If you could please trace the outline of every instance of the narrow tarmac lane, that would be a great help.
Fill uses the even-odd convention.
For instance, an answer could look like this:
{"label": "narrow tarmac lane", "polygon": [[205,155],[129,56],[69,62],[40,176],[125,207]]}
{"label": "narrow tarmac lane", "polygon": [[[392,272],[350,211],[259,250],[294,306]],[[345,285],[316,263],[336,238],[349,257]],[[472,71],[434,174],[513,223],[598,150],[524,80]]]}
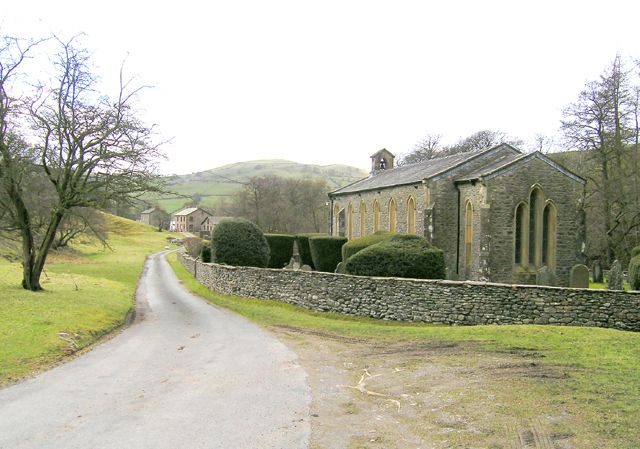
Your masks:
{"label": "narrow tarmac lane", "polygon": [[139,320],[119,335],[77,359],[19,384],[0,390],[0,449],[30,448],[85,449],[189,448],[260,449],[265,448],[292,449],[307,448],[310,434],[309,414],[310,394],[306,373],[298,364],[295,354],[274,338],[253,324],[229,312],[211,306],[184,290],[161,253],[149,257],[137,294]]}

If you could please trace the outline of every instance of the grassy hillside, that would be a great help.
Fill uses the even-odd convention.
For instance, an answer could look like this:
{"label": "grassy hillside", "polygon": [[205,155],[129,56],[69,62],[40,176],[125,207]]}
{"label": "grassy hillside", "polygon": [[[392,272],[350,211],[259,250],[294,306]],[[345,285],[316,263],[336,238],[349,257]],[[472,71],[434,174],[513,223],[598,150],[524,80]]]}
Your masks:
{"label": "grassy hillside", "polygon": [[133,306],[135,288],[147,254],[164,248],[167,233],[159,233],[150,227],[121,218],[107,215],[110,250],[89,239],[84,239],[70,249],[52,253],[42,280],[43,292],[31,292],[20,288],[21,268],[20,263],[10,263],[0,258],[0,358],[0,385],[52,365],[92,343],[105,334],[122,324],[127,314]]}
{"label": "grassy hillside", "polygon": [[[197,194],[201,196],[203,206],[215,207],[221,200],[229,200],[232,194],[242,188],[242,183],[254,177],[274,175],[284,177],[293,177],[316,178],[326,180],[330,190],[334,190],[362,178],[368,175],[363,170],[344,165],[331,165],[323,166],[299,163],[283,160],[257,160],[253,161],[235,163],[205,171],[184,175],[171,176],[168,180],[168,189],[179,194],[190,196]],[[159,202],[157,203],[168,212],[176,212],[189,198],[174,196],[166,196],[159,198],[148,198]]]}

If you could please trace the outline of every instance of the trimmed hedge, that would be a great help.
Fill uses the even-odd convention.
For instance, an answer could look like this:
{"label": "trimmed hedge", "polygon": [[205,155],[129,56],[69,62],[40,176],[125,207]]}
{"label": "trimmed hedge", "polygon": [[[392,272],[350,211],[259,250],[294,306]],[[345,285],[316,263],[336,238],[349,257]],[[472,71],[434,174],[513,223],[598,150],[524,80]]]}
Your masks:
{"label": "trimmed hedge", "polygon": [[212,235],[212,260],[217,263],[238,266],[266,267],[269,261],[270,253],[269,246],[261,230],[253,223],[247,220],[240,218],[222,219],[219,224],[214,228]]}
{"label": "trimmed hedge", "polygon": [[200,257],[202,262],[206,263],[210,263],[212,258],[211,257],[211,247],[208,245],[204,245],[201,250],[201,252]]}
{"label": "trimmed hedge", "polygon": [[345,261],[350,257],[354,255],[361,250],[367,247],[385,240],[387,240],[398,234],[387,231],[378,231],[368,236],[350,240],[342,247],[342,260]]}
{"label": "trimmed hedge", "polygon": [[293,252],[293,246],[296,236],[283,234],[264,234],[270,249],[270,258],[267,267],[270,268],[283,268],[290,262]]}
{"label": "trimmed hedge", "polygon": [[312,258],[316,271],[329,272],[335,272],[337,266],[341,261],[342,247],[348,239],[344,237],[322,236],[317,236],[308,238]]}
{"label": "trimmed hedge", "polygon": [[631,258],[628,269],[628,279],[630,286],[632,290],[640,290],[640,255],[635,255],[637,256]]}
{"label": "trimmed hedge", "polygon": [[443,250],[430,245],[424,237],[413,235],[395,235],[389,239],[363,249],[346,261],[345,272],[349,274],[365,276],[398,277],[424,279],[444,279],[446,274]]}
{"label": "trimmed hedge", "polygon": [[631,258],[633,258],[639,255],[640,255],[640,246],[635,246],[631,251]]}
{"label": "trimmed hedge", "polygon": [[327,234],[317,233],[303,233],[295,236],[298,241],[298,245],[302,263],[309,266],[315,270],[315,266],[313,262],[309,242],[309,238],[313,237],[322,236],[327,236]]}

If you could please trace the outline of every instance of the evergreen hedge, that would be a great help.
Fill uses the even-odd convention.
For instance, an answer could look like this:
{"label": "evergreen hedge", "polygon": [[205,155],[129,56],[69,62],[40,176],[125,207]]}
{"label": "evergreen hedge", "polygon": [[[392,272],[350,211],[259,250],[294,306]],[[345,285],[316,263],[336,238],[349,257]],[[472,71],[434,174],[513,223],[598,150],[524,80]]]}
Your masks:
{"label": "evergreen hedge", "polygon": [[317,233],[303,233],[295,236],[298,241],[298,245],[302,263],[309,266],[313,269],[315,269],[311,253],[309,242],[309,238],[313,237],[322,236],[327,236],[327,234]]}
{"label": "evergreen hedge", "polygon": [[640,246],[635,246],[631,251],[631,258],[633,258],[639,255],[640,255]]}
{"label": "evergreen hedge", "polygon": [[277,268],[279,269],[285,267],[290,262],[293,252],[293,246],[296,236],[283,234],[264,234],[270,249],[270,257],[268,265],[268,268]]}
{"label": "evergreen hedge", "polygon": [[316,236],[308,239],[310,249],[313,262],[316,270],[324,272],[335,272],[337,265],[341,262],[342,252],[342,247],[348,240],[344,237],[322,236]]}
{"label": "evergreen hedge", "polygon": [[631,258],[628,269],[628,279],[630,286],[632,290],[640,290],[640,252],[636,256]]}
{"label": "evergreen hedge", "polygon": [[342,247],[342,261],[346,261],[350,257],[354,255],[361,250],[367,247],[388,239],[397,234],[387,231],[378,231],[368,236],[350,240]]}
{"label": "evergreen hedge", "polygon": [[424,237],[412,235],[403,235],[397,234],[388,239],[363,249],[348,259],[345,264],[345,272],[349,274],[368,276],[396,277],[426,279],[444,279],[446,272],[443,251],[430,245]]}
{"label": "evergreen hedge", "polygon": [[205,263],[210,263],[211,261],[211,246],[209,245],[204,245],[201,249],[200,260]]}
{"label": "evergreen hedge", "polygon": [[231,218],[221,220],[219,224],[214,228],[212,235],[212,258],[214,262],[229,265],[240,266],[266,267],[269,261],[270,253],[269,246],[261,230],[253,223],[247,220],[240,218]]}

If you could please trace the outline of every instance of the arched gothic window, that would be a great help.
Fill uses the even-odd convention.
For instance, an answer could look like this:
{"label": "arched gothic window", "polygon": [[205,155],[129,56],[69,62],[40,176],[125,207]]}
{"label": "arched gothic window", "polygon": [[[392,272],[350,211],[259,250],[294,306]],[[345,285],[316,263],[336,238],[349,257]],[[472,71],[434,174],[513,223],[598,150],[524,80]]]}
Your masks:
{"label": "arched gothic window", "polygon": [[514,260],[516,264],[522,264],[525,259],[524,255],[526,250],[526,246],[525,242],[527,241],[525,231],[527,227],[526,222],[526,218],[527,209],[526,204],[522,203],[517,206],[515,214],[515,233],[514,250],[515,258]]}
{"label": "arched gothic window", "polygon": [[334,206],[333,219],[334,231],[334,235],[339,235],[339,216],[340,208],[338,203],[335,203]]}
{"label": "arched gothic window", "polygon": [[396,232],[397,218],[397,206],[395,200],[392,198],[389,202],[388,210],[389,212],[389,231],[392,232]]}
{"label": "arched gothic window", "polygon": [[557,212],[553,203],[548,203],[545,207],[543,214],[542,250],[542,264],[547,266],[552,269],[554,269],[556,264],[556,236],[557,216]]}
{"label": "arched gothic window", "polygon": [[407,234],[416,234],[416,207],[414,197],[410,196],[407,202]]}
{"label": "arched gothic window", "polygon": [[465,236],[464,234],[465,242],[465,267],[471,267],[472,263],[472,257],[473,235],[473,207],[471,202],[467,201],[465,209]]}
{"label": "arched gothic window", "polygon": [[380,230],[379,228],[380,224],[380,208],[378,200],[374,200],[373,207],[373,224],[374,224],[373,228],[374,232],[376,232]]}
{"label": "arched gothic window", "polygon": [[542,237],[542,209],[544,206],[544,200],[542,191],[537,187],[532,190],[530,195],[529,206],[529,227],[528,231],[529,237],[529,265],[534,266],[540,266],[542,247],[541,243]]}
{"label": "arched gothic window", "polygon": [[361,200],[359,209],[360,223],[360,237],[364,237],[366,233],[366,206],[363,200],[362,202]]}
{"label": "arched gothic window", "polygon": [[347,238],[352,240],[353,236],[353,222],[354,216],[353,211],[353,207],[351,203],[348,204],[347,215]]}

